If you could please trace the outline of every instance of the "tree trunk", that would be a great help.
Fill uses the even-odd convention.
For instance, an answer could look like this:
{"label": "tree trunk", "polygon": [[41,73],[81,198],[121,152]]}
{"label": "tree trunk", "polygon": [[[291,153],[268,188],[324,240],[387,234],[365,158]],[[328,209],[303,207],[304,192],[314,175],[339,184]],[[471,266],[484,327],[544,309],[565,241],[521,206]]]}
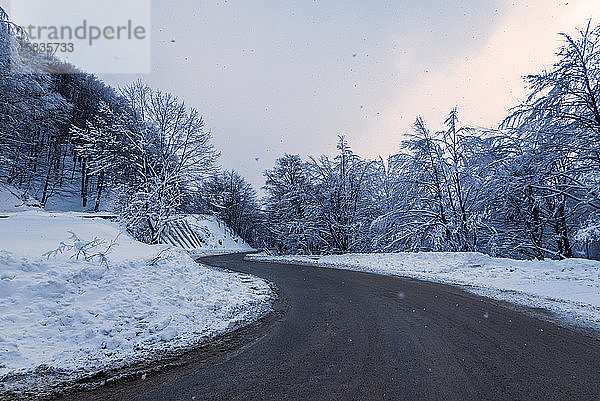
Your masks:
{"label": "tree trunk", "polygon": [[97,194],[96,201],[94,209],[95,212],[98,212],[99,210],[101,199],[101,195],[103,190],[104,180],[104,171],[101,171],[98,179],[97,188]]}
{"label": "tree trunk", "polygon": [[558,210],[558,222],[557,222],[559,234],[560,248],[562,248],[561,254],[566,258],[572,258],[573,254],[572,249],[568,235],[568,229],[566,221],[564,199],[560,204]]}
{"label": "tree trunk", "polygon": [[87,207],[87,195],[88,197],[87,190],[87,165],[86,158],[82,158],[81,179],[81,190],[82,204],[83,208]]}

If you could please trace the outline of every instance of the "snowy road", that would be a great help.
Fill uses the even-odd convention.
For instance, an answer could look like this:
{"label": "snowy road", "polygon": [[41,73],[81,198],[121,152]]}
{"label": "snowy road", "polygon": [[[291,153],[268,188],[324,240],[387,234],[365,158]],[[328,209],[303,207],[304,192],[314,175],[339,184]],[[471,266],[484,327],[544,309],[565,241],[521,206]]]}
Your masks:
{"label": "snowy road", "polygon": [[[283,300],[278,307],[283,312],[251,330],[242,330],[237,339],[233,336],[203,354],[211,357],[189,358],[183,365],[158,373],[149,373],[145,379],[112,384],[92,393],[80,394],[72,399],[193,400],[251,400],[274,399],[337,400],[593,400],[600,399],[600,341],[596,338],[517,312],[497,301],[480,297],[446,285],[358,272],[288,265],[264,264],[243,261],[240,254],[204,259],[211,264],[257,275],[273,282],[280,288]],[[242,342],[252,342],[241,348]]]}

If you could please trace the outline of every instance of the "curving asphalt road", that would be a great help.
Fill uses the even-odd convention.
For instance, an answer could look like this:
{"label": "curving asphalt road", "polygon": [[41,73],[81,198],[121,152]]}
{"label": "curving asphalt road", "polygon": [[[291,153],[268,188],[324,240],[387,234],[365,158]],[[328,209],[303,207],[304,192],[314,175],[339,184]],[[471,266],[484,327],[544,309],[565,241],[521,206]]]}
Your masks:
{"label": "curving asphalt road", "polygon": [[74,395],[69,399],[138,400],[476,400],[600,400],[600,341],[594,336],[575,330],[563,328],[496,301],[469,294],[455,287],[414,280],[347,271],[298,266],[244,262],[243,255],[228,255],[203,259],[205,263],[257,275],[275,283],[281,295],[273,314],[251,326],[224,337],[175,366],[147,376],[146,380],[122,381],[92,392]]}

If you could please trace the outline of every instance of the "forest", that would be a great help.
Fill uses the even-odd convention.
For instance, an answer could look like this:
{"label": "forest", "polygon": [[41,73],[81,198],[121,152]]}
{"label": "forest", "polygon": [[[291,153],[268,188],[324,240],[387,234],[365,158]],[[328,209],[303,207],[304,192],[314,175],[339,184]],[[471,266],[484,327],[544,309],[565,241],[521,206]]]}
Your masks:
{"label": "forest", "polygon": [[45,206],[54,198],[79,199],[77,207],[86,210],[110,210],[115,212],[129,232],[139,239],[149,243],[159,243],[167,225],[183,213],[213,213],[218,215],[238,233],[249,240],[255,223],[258,206],[255,192],[239,173],[232,171],[221,171],[217,164],[218,153],[211,142],[211,135],[198,111],[189,107],[174,95],[155,90],[138,81],[118,90],[109,87],[97,78],[53,57],[33,50],[21,29],[11,23],[7,14],[0,9],[0,180],[18,188]]}
{"label": "forest", "polygon": [[524,77],[529,94],[526,101],[512,109],[499,127],[479,128],[461,124],[457,109],[450,110],[444,127],[430,128],[420,117],[416,118],[412,132],[401,144],[401,151],[385,159],[367,160],[353,153],[345,138],[340,136],[335,157],[321,156],[303,161],[298,155],[284,155],[266,174],[264,210],[268,231],[279,253],[308,254],[420,251],[482,252],[495,256],[542,259],[546,258],[599,257],[600,223],[600,28],[589,25],[575,37],[562,35],[563,43],[556,55],[557,60],[550,70]]}
{"label": "forest", "polygon": [[98,78],[52,56],[33,51],[26,37],[0,8],[0,180],[22,190],[44,206],[59,196],[72,197],[86,210],[111,210],[133,236],[148,243],[159,243],[169,223],[186,213],[210,213],[219,217],[253,246],[272,248],[281,254],[332,254],[366,252],[434,251],[475,252],[520,258],[600,258],[600,26],[588,26],[573,37],[564,34],[552,68],[524,78],[530,96],[511,110],[499,127],[481,128],[460,123],[458,109],[450,110],[444,126],[431,128],[418,116],[411,133],[406,135],[398,153],[370,161],[354,153],[345,137],[339,136],[336,154],[303,158],[293,154],[282,155],[265,175],[264,196],[262,200],[239,172],[222,169],[201,113],[172,94],[156,90],[139,81],[119,90],[109,87]]}

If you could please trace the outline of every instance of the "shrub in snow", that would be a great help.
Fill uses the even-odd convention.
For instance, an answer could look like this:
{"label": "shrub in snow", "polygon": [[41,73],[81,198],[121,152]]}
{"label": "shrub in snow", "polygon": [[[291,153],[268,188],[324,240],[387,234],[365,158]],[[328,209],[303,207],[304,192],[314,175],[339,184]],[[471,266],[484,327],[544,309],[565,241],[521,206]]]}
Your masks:
{"label": "shrub in snow", "polygon": [[596,220],[589,220],[586,225],[578,230],[576,234],[575,239],[582,242],[587,243],[595,241],[600,241],[600,222]]}
{"label": "shrub in snow", "polygon": [[68,242],[61,242],[58,248],[44,253],[42,256],[49,259],[63,253],[68,252],[72,253],[70,257],[79,260],[80,257],[87,262],[99,261],[100,265],[105,265],[108,269],[108,261],[107,256],[111,249],[116,243],[117,238],[108,242],[97,237],[91,240],[81,240],[73,231],[69,231],[70,235]]}

